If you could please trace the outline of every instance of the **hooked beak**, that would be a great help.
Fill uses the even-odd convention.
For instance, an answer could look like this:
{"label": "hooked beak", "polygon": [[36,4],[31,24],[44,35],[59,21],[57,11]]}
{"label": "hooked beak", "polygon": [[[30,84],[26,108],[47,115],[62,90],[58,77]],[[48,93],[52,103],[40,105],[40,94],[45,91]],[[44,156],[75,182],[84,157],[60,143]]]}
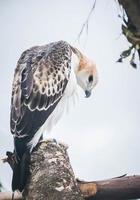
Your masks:
{"label": "hooked beak", "polygon": [[87,98],[91,96],[91,90],[85,90],[85,94],[86,96],[85,97]]}

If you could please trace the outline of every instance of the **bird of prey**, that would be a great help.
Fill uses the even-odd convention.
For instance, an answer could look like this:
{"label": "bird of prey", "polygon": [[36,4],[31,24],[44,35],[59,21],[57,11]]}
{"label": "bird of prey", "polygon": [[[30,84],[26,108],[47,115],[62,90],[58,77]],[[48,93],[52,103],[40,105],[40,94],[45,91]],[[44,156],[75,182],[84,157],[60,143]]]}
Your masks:
{"label": "bird of prey", "polygon": [[86,98],[90,96],[92,90],[97,83],[97,71],[94,63],[90,60],[77,49],[73,47],[68,43],[64,41],[58,41],[42,46],[35,46],[23,52],[17,64],[15,71],[12,89],[11,109],[10,124],[11,129],[14,139],[14,150],[16,157],[16,163],[13,170],[12,191],[16,190],[23,191],[27,177],[27,158],[31,153],[33,149],[42,138],[44,138],[45,133],[49,132],[51,128],[55,125],[62,115],[68,101],[74,97],[77,92],[78,85],[84,90]]}

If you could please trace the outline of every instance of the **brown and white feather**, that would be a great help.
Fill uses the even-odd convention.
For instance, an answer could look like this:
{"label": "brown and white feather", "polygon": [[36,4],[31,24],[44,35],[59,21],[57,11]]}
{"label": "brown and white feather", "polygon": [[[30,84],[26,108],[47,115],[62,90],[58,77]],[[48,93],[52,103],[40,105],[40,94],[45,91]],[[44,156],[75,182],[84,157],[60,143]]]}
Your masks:
{"label": "brown and white feather", "polygon": [[22,137],[26,136],[32,138],[34,135],[45,122],[51,114],[62,97],[70,76],[71,70],[71,55],[72,53],[68,43],[62,41],[55,43],[48,44],[50,45],[34,47],[24,52],[18,62],[14,77],[12,93],[11,108],[11,131],[15,137]]}

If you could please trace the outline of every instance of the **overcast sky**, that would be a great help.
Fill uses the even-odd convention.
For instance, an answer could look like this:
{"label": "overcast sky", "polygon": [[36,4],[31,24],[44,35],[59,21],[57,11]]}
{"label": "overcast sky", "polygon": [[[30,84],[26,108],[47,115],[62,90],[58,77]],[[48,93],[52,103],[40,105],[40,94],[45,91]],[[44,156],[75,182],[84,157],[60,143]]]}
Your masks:
{"label": "overcast sky", "polygon": [[[127,173],[130,175],[136,174],[140,174],[140,161],[139,157],[140,147],[140,89],[140,67],[136,70],[131,67],[127,60],[122,64],[115,63],[120,53],[129,47],[129,45],[125,38],[121,35],[121,20],[118,16],[119,12],[119,8],[115,1],[109,0],[98,0],[94,11],[89,22],[88,37],[85,31],[81,37],[80,44],[76,40],[82,26],[93,4],[93,0],[73,0],[69,1],[63,0],[56,1],[42,0],[0,0],[0,73],[0,132],[0,157],[4,156],[7,150],[13,150],[13,139],[9,127],[11,88],[14,70],[17,61],[22,52],[29,47],[37,45],[43,45],[53,41],[64,40],[81,49],[85,54],[96,62],[99,76],[99,81],[98,85],[94,91],[92,97],[88,99],[84,98],[84,94],[79,90],[79,100],[77,104],[74,108],[70,109],[69,114],[65,115],[53,130],[49,138],[55,138],[69,144],[69,154],[76,177],[87,180],[93,180],[110,178]],[[10,189],[11,179],[11,170],[7,163],[4,165],[0,163],[0,180],[6,189]]]}

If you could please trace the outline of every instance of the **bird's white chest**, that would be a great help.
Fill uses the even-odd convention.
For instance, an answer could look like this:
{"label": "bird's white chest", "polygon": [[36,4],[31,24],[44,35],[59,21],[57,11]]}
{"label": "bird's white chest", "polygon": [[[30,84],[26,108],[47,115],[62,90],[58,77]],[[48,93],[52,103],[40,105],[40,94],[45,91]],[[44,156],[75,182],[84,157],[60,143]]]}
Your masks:
{"label": "bird's white chest", "polygon": [[67,85],[63,95],[61,99],[52,113],[46,121],[44,125],[44,131],[43,129],[44,135],[46,131],[46,133],[50,132],[53,127],[57,123],[64,113],[65,111],[66,113],[69,109],[74,103],[77,96],[77,84],[74,72],[72,70],[70,77],[70,78]]}
{"label": "bird's white chest", "polygon": [[41,136],[43,135],[43,140],[46,140],[48,138],[48,134],[56,124],[65,112],[67,112],[71,106],[75,103],[76,100],[78,95],[77,90],[77,84],[75,75],[73,70],[72,69],[70,76],[70,78],[67,85],[63,95],[56,107],[49,117],[43,125],[36,133],[34,137],[30,142],[29,144],[31,147],[31,151],[37,144]]}

